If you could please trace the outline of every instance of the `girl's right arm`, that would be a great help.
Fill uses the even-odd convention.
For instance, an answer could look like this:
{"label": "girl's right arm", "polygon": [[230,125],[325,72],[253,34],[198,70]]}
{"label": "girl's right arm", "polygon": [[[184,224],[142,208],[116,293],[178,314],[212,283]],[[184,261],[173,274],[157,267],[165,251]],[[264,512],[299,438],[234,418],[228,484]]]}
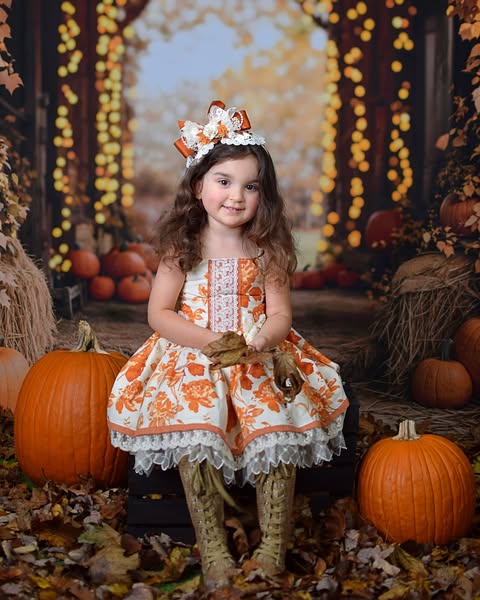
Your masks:
{"label": "girl's right arm", "polygon": [[201,349],[207,344],[219,338],[221,334],[213,332],[206,328],[197,325],[187,320],[175,312],[176,303],[183,287],[185,279],[185,275],[175,263],[166,263],[161,261],[155,277],[148,305],[148,323],[153,330],[159,332],[161,336],[176,344]]}

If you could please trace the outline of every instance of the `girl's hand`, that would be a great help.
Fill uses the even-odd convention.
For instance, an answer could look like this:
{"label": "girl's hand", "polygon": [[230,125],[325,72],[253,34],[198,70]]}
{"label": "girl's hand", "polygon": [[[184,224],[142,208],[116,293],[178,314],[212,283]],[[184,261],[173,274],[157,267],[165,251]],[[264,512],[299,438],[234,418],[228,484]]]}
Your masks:
{"label": "girl's hand", "polygon": [[249,344],[249,348],[253,349],[254,351],[261,352],[267,351],[272,349],[272,346],[266,336],[259,334],[252,339]]}

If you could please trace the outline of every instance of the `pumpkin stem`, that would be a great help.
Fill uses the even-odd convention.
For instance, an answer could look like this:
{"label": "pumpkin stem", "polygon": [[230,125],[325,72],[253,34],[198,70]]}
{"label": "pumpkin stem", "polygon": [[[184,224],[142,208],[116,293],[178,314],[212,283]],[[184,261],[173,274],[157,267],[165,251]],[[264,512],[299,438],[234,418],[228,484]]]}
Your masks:
{"label": "pumpkin stem", "polygon": [[78,340],[76,346],[71,349],[72,352],[93,352],[103,354],[109,354],[100,347],[98,340],[96,336],[88,322],[80,319],[78,327]]}
{"label": "pumpkin stem", "polygon": [[415,425],[415,421],[411,420],[405,420],[400,423],[399,428],[399,433],[391,439],[396,440],[407,441],[410,440],[418,440],[421,436],[416,433]]}
{"label": "pumpkin stem", "polygon": [[444,361],[450,361],[451,359],[451,349],[454,343],[452,339],[444,339],[443,341],[442,339],[441,350],[441,360]]}

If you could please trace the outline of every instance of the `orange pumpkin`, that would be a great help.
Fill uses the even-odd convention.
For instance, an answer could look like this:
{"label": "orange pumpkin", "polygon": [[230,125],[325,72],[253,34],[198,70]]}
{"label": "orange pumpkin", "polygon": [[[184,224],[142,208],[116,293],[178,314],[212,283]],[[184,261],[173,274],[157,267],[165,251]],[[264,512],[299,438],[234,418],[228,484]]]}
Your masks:
{"label": "orange pumpkin", "polygon": [[120,246],[113,246],[108,252],[102,255],[101,260],[101,264],[102,272],[107,275],[111,275],[111,268],[113,260],[116,254],[120,253]]}
{"label": "orange pumpkin", "polygon": [[30,368],[20,391],[14,421],[14,439],[16,455],[21,468],[34,483],[42,484],[47,480],[72,485],[89,475],[100,487],[114,487],[126,483],[127,461],[128,454],[111,446],[106,414],[109,394],[117,374],[126,361],[127,357],[115,352],[109,353],[102,350],[94,333],[86,321],[79,321],[79,342],[72,350],[55,350],[45,355]]}
{"label": "orange pumpkin", "polygon": [[114,296],[116,287],[115,282],[111,277],[107,276],[98,275],[89,281],[88,286],[89,293],[92,298],[96,300],[100,300],[105,301],[110,299]]}
{"label": "orange pumpkin", "polygon": [[441,358],[429,357],[419,362],[413,373],[411,384],[412,396],[415,401],[425,406],[436,408],[459,408],[471,401],[473,388],[470,374],[462,363],[450,358],[450,350],[453,340],[445,340],[442,345]]}
{"label": "orange pumpkin", "polygon": [[145,277],[141,275],[132,275],[123,278],[117,285],[117,292],[118,298],[126,302],[137,304],[148,302],[151,291],[151,285]]}
{"label": "orange pumpkin", "polygon": [[441,436],[432,434],[416,435],[414,421],[402,421],[398,436],[379,441],[369,448],[360,465],[357,487],[357,498],[362,516],[373,523],[386,540],[399,543],[411,540],[422,543],[446,544],[467,534],[475,515],[476,488],[473,470],[464,452],[454,443]]}
{"label": "orange pumpkin", "polygon": [[139,254],[143,258],[148,269],[154,274],[157,270],[159,262],[159,256],[157,252],[154,247],[150,244],[144,241],[141,236],[137,236],[136,240],[128,243],[128,250],[133,251]]}
{"label": "orange pumpkin", "polygon": [[90,279],[100,273],[100,261],[96,254],[90,250],[85,248],[83,249],[77,246],[68,251],[66,258],[70,260],[72,264],[71,269],[72,274],[81,279]]}
{"label": "orange pumpkin", "polygon": [[311,269],[303,272],[302,284],[302,288],[307,289],[320,289],[324,287],[325,283],[325,275],[321,269]]}
{"label": "orange pumpkin", "polygon": [[454,357],[465,366],[472,379],[476,396],[480,396],[480,317],[472,317],[463,323],[456,332],[453,338],[454,342]]}
{"label": "orange pumpkin", "polygon": [[342,271],[346,269],[345,264],[338,262],[333,262],[323,267],[323,272],[325,279],[326,284],[338,285],[338,274]]}
{"label": "orange pumpkin", "polygon": [[443,226],[449,226],[456,233],[460,235],[472,235],[471,227],[465,227],[465,223],[473,213],[475,204],[480,203],[480,198],[469,198],[463,200],[453,193],[449,193],[443,200],[440,206],[439,214],[440,222]]}
{"label": "orange pumpkin", "polygon": [[346,289],[355,287],[359,281],[360,277],[358,273],[353,270],[346,268],[344,268],[337,273],[337,283],[340,288]]}
{"label": "orange pumpkin", "polygon": [[116,279],[120,279],[132,275],[140,274],[145,272],[147,268],[144,259],[139,254],[128,249],[128,245],[123,244],[119,252],[113,254],[109,264],[109,275]]}
{"label": "orange pumpkin", "polygon": [[4,342],[4,338],[0,336],[0,406],[15,412],[19,391],[29,368],[28,360],[19,352],[13,348],[5,347]]}
{"label": "orange pumpkin", "polygon": [[372,213],[367,220],[365,231],[365,242],[367,246],[372,249],[383,249],[391,246],[393,238],[393,233],[401,227],[402,223],[402,216],[399,209],[392,209],[380,210]]}

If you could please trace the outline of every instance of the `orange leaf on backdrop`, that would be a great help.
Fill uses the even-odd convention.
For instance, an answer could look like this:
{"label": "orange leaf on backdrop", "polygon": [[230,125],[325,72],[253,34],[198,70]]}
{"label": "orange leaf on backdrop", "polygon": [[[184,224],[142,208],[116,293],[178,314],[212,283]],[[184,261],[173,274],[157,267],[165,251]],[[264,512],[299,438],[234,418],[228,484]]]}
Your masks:
{"label": "orange leaf on backdrop", "polygon": [[11,38],[11,31],[9,26],[5,21],[7,20],[8,16],[6,12],[0,7],[0,38],[2,41],[6,38]]}
{"label": "orange leaf on backdrop", "polygon": [[449,138],[449,134],[445,133],[438,138],[435,145],[437,149],[443,151],[447,149]]}
{"label": "orange leaf on backdrop", "polygon": [[17,73],[13,73],[9,74],[7,69],[5,69],[0,71],[0,85],[4,85],[11,94],[12,94],[15,89],[23,84],[23,83],[20,77]]}

